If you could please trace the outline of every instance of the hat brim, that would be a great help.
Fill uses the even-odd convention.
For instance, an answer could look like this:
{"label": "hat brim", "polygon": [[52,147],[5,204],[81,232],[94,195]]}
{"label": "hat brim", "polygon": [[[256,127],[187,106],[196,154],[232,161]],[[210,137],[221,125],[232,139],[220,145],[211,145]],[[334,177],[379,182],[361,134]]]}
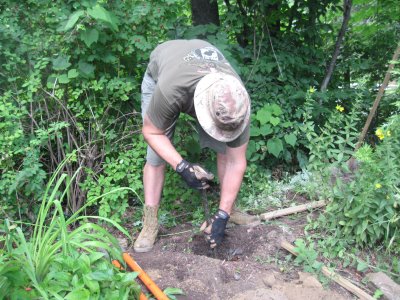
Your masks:
{"label": "hat brim", "polygon": [[[223,142],[229,142],[234,140],[242,134],[249,122],[250,116],[250,98],[242,83],[234,76],[221,73],[212,73],[203,77],[199,82],[196,87],[194,95],[194,103],[197,119],[199,123],[206,133],[216,140]],[[217,126],[216,122],[212,117],[210,112],[211,102],[213,99],[210,87],[211,87],[219,81],[228,79],[229,80],[235,80],[237,83],[243,90],[248,102],[248,108],[244,117],[243,121],[240,126],[239,126],[233,130],[225,130]]]}

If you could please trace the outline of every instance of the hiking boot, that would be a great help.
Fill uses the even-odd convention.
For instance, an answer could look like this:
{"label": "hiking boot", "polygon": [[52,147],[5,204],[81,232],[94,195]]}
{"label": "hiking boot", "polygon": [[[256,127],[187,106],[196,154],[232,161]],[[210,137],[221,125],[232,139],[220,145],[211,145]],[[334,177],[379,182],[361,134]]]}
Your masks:
{"label": "hiking boot", "polygon": [[246,213],[241,211],[235,207],[234,207],[231,212],[229,222],[239,225],[243,225],[254,226],[261,224],[259,217],[254,215],[250,215]]}
{"label": "hiking boot", "polygon": [[159,206],[153,206],[155,207],[144,205],[143,223],[143,227],[139,235],[134,244],[134,250],[137,252],[147,252],[152,249],[156,239],[158,231],[158,219],[157,215]]}

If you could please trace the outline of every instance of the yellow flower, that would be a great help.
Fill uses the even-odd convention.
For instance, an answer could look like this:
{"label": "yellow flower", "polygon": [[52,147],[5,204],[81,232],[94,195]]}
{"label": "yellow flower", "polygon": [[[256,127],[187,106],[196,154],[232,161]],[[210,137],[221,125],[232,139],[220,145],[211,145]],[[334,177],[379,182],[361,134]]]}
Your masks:
{"label": "yellow flower", "polygon": [[383,140],[385,136],[383,130],[380,128],[378,128],[375,133],[377,137],[381,140]]}
{"label": "yellow flower", "polygon": [[309,91],[311,94],[315,92],[315,90],[316,92],[315,87],[313,87],[313,86],[309,88]]}
{"label": "yellow flower", "polygon": [[380,183],[376,183],[375,185],[375,189],[379,189],[383,187],[382,186]]}
{"label": "yellow flower", "polygon": [[389,129],[386,133],[386,134],[389,138],[391,135],[391,131]]}
{"label": "yellow flower", "polygon": [[344,111],[344,107],[338,104],[337,106],[336,104],[336,110],[340,111],[338,112],[343,112]]}

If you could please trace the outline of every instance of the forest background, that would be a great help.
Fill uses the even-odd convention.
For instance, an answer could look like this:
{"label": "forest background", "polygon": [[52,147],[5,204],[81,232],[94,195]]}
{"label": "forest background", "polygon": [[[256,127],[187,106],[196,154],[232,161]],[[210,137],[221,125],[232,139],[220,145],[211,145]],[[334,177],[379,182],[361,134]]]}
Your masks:
{"label": "forest background", "polygon": [[[1,1],[0,6],[0,186],[1,238],[7,245],[7,235],[18,227],[28,234],[45,210],[43,202],[53,199],[59,201],[57,218],[77,217],[77,213],[96,216],[114,224],[128,224],[140,228],[143,196],[142,171],[146,146],[140,133],[140,85],[152,48],[165,40],[199,38],[207,40],[219,48],[242,78],[252,98],[251,136],[247,154],[249,164],[238,203],[243,209],[258,213],[272,204],[268,197],[282,181],[291,184],[291,188],[312,198],[329,200],[325,213],[317,220],[310,221],[310,228],[326,236],[322,243],[332,256],[342,255],[350,246],[359,249],[372,247],[394,255],[391,271],[398,274],[400,246],[400,125],[399,76],[398,61],[391,61],[400,41],[400,7],[396,0],[259,0],[201,0],[57,1]],[[171,170],[167,174],[160,221],[170,227],[180,221],[170,211],[193,212],[193,221],[200,221],[203,217],[200,201]],[[190,161],[199,162],[215,172],[215,156],[210,152],[200,150],[191,118],[181,117],[175,140],[179,152]],[[390,82],[369,127],[364,144],[357,143],[372,105],[388,69],[389,63],[393,64]],[[42,222],[48,224],[50,217],[43,217]]]}

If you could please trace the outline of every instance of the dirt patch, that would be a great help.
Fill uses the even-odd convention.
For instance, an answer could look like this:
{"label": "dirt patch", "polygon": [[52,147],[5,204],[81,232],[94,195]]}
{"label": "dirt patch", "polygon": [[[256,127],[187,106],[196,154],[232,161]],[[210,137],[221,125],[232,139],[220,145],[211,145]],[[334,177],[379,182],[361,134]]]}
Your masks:
{"label": "dirt patch", "polygon": [[304,224],[304,218],[293,217],[280,221],[275,221],[253,227],[249,227],[229,225],[226,231],[226,236],[222,245],[214,252],[210,251],[202,235],[190,224],[183,224],[170,230],[163,230],[152,251],[148,253],[135,253],[132,249],[128,250],[139,264],[162,289],[169,287],[181,288],[185,292],[185,296],[177,296],[178,299],[268,299],[354,299],[349,293],[334,283],[324,287],[320,284],[316,278],[301,272],[300,268],[294,267],[290,255],[279,247],[282,237],[291,242],[301,235]]}

